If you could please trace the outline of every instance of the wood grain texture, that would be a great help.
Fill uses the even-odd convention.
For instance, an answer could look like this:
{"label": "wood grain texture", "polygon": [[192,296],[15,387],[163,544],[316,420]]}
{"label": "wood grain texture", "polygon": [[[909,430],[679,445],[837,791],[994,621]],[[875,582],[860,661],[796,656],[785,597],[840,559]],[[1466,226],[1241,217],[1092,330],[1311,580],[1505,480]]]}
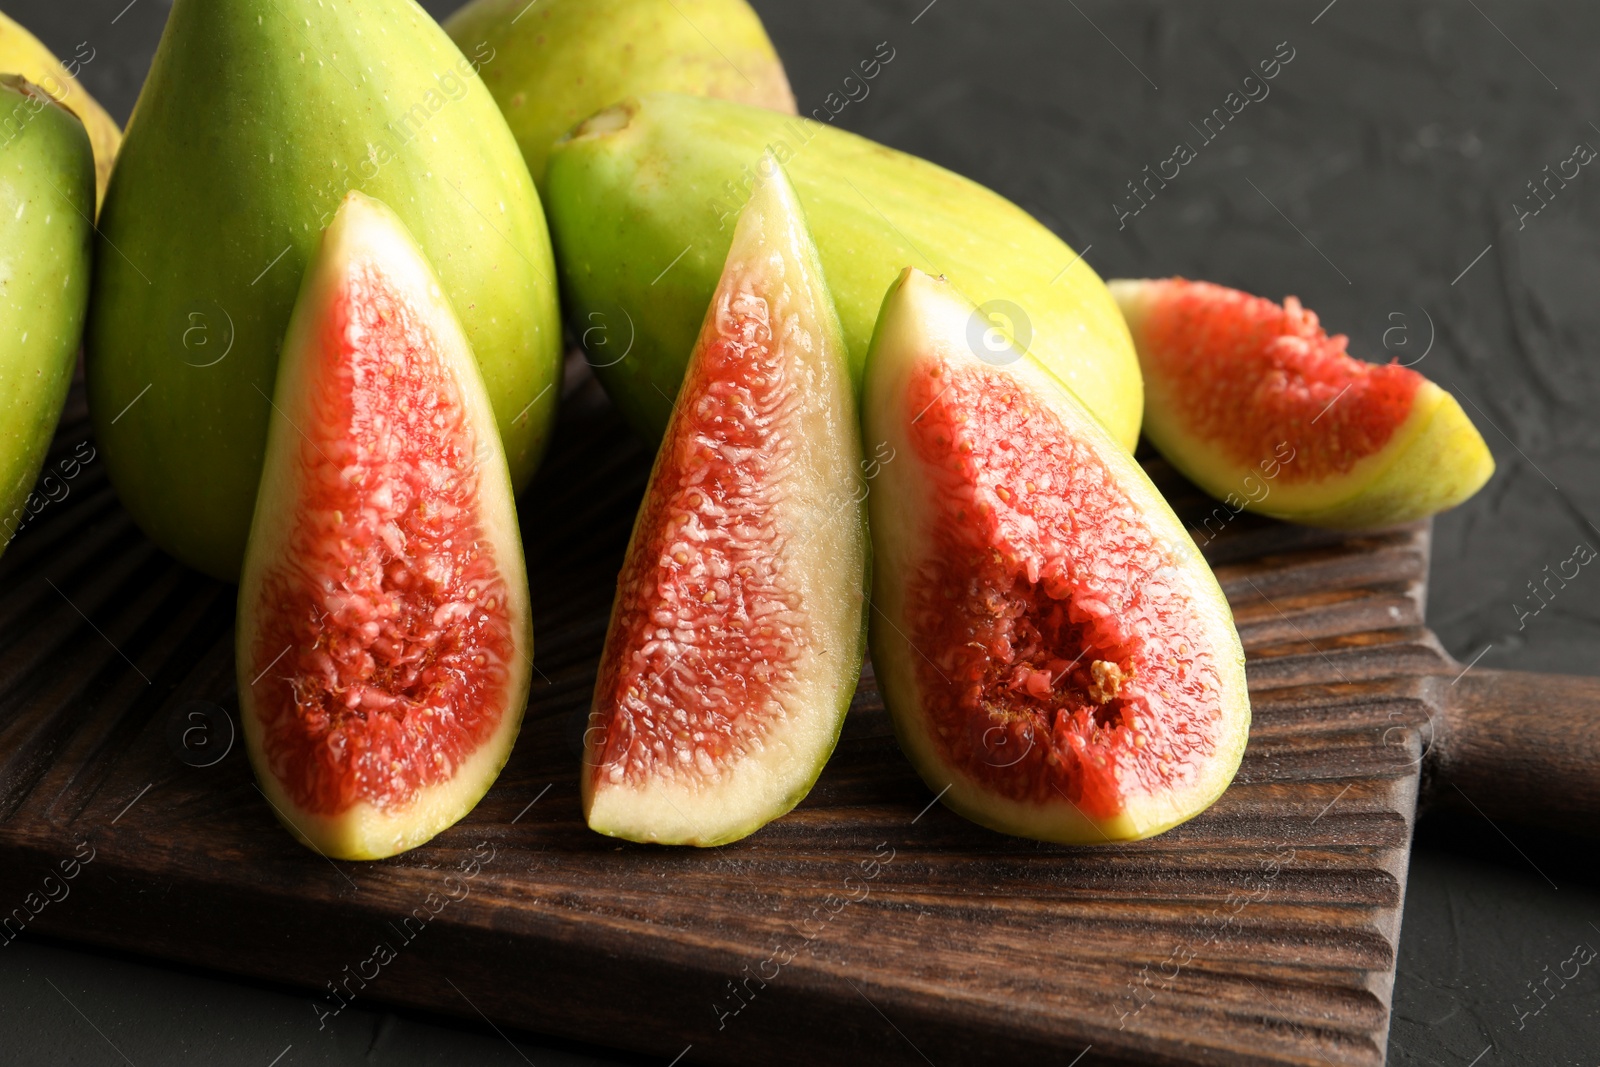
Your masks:
{"label": "wood grain texture", "polygon": [[1494,819],[1510,819],[1592,836],[1600,832],[1600,678],[1479,669],[1460,674],[1456,679],[1440,679],[1439,713],[1430,732],[1424,778],[1428,804],[1470,810]]}
{"label": "wood grain texture", "polygon": [[[706,851],[628,845],[590,833],[582,824],[577,781],[581,736],[614,582],[649,464],[579,361],[570,364],[558,444],[521,511],[534,593],[538,675],[523,733],[501,778],[471,817],[422,848],[381,863],[333,863],[301,848],[275,823],[237,742],[225,755],[227,723],[186,717],[205,700],[234,711],[232,590],[178,566],[138,534],[93,461],[0,558],[0,903],[20,927],[305,987],[308,1029],[346,1000],[406,1004],[673,1057],[692,1045],[683,1063],[918,1063],[1063,1062],[1180,1064],[1382,1064],[1407,861],[1426,735],[1442,714],[1439,674],[1452,666],[1422,621],[1430,534],[1426,523],[1357,537],[1235,516],[1204,547],[1234,608],[1247,657],[1255,723],[1236,784],[1204,815],[1152,841],[1088,849],[1041,844],[986,832],[940,807],[898,750],[868,666],[837,751],[810,797],[791,814],[738,844]],[[1154,461],[1150,471],[1192,526],[1217,506]],[[44,877],[86,844],[94,851],[61,900],[35,907]],[[1483,674],[1447,723],[1494,706],[1498,676]],[[76,395],[55,452],[69,455],[88,431]]]}

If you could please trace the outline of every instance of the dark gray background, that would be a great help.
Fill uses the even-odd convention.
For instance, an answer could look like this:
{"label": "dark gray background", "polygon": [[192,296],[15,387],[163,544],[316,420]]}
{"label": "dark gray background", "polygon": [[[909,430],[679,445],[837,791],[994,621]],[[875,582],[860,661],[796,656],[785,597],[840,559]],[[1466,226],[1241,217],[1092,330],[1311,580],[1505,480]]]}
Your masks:
{"label": "dark gray background", "polygon": [[[896,56],[839,124],[979,179],[1025,206],[1072,244],[1102,276],[1185,273],[1277,297],[1294,292],[1367,358],[1408,360],[1461,397],[1500,465],[1485,491],[1437,523],[1429,620],[1453,654],[1482,666],[1600,674],[1600,574],[1586,571],[1520,631],[1514,603],[1545,567],[1570,557],[1577,542],[1600,543],[1600,367],[1590,350],[1600,324],[1600,166],[1590,167],[1519,230],[1512,200],[1583,140],[1600,149],[1600,8],[1582,3],[1445,2],[1111,3],[1100,0],[890,0],[794,3],[757,2],[807,112],[886,39]],[[1554,972],[1580,942],[1600,947],[1600,887],[1593,843],[1472,819],[1433,817],[1421,824],[1408,887],[1391,1046],[1391,1064],[1595,1064],[1600,1061],[1600,966],[1590,966],[1519,1027],[1517,1010],[1535,1006],[1527,984]],[[0,949],[0,1061],[45,1064],[541,1064],[636,1063],[614,1055],[442,1020],[353,1008],[322,1033],[301,994],[35,940]],[[4,0],[6,9],[65,55],[86,39],[97,51],[81,78],[120,121],[129,113],[171,4],[162,0]],[[1145,165],[1164,159],[1252,68],[1286,40],[1295,56],[1254,104],[1120,232],[1111,207]],[[442,16],[457,0],[425,4]]]}

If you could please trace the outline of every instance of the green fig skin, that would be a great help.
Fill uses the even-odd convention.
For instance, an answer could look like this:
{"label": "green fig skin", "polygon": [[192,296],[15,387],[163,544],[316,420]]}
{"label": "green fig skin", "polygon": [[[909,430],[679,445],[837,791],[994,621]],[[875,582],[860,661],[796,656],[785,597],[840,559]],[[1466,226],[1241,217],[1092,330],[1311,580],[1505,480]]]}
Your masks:
{"label": "green fig skin", "polygon": [[0,75],[0,552],[26,518],[25,503],[35,483],[64,406],[78,352],[89,293],[96,189],[95,162],[89,136],[79,118],[41,89],[17,76]]}
{"label": "green fig skin", "polygon": [[[1066,244],[1022,210],[997,194],[948,170],[822,123],[719,100],[661,93],[627,101],[590,119],[554,148],[545,178],[546,196],[567,312],[611,398],[644,437],[659,440],[729,247],[733,226],[769,146],[794,183],[820,253],[858,382],[884,293],[908,264],[947,277],[974,306],[998,299],[1020,307],[1028,319],[1029,352],[1066,384],[1126,449],[1136,444],[1143,404],[1142,380],[1128,328],[1102,280]],[[997,317],[974,322],[974,342],[1007,320],[1003,308]]]}
{"label": "green fig skin", "polygon": [[347,191],[357,190],[391,205],[432,262],[467,332],[491,398],[516,488],[526,487],[544,451],[559,392],[561,334],[550,244],[540,203],[514,140],[475,71],[491,54],[466,57],[413,0],[176,0],[133,118],[102,210],[100,255],[86,344],[90,410],[111,477],[130,513],[156,543],[186,563],[228,582],[238,578],[263,458],[278,353],[305,267]]}
{"label": "green fig skin", "polygon": [[0,72],[16,72],[68,107],[84,124],[95,152],[97,181],[97,204],[104,193],[122,137],[121,128],[75,78],[74,73],[96,57],[98,51],[87,41],[81,42],[65,64],[28,30],[0,12]]}
{"label": "green fig skin", "polygon": [[487,46],[496,58],[481,69],[481,77],[505,115],[536,183],[541,185],[552,145],[576,124],[615,102],[652,92],[669,91],[727,99],[792,114],[796,104],[784,69],[758,16],[744,0],[543,0],[531,10],[527,0],[473,0],[444,22],[445,29],[467,55]]}

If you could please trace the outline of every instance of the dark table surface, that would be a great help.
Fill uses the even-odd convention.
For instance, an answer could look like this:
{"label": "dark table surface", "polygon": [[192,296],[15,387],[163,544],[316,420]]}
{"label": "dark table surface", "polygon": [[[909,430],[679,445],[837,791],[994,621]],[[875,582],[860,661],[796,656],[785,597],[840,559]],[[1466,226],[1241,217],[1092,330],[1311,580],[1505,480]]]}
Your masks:
{"label": "dark table surface", "polygon": [[[1600,538],[1600,367],[1587,340],[1600,334],[1600,173],[1584,173],[1536,216],[1519,220],[1515,199],[1582,141],[1600,149],[1600,8],[1575,2],[1298,0],[1272,3],[1114,3],[1103,0],[828,0],[803,4],[756,3],[788,68],[802,111],[811,111],[883,40],[896,57],[838,124],[943,164],[998,189],[1056,230],[1104,277],[1184,273],[1276,297],[1296,293],[1369,359],[1401,358],[1458,394],[1497,458],[1497,475],[1473,501],[1437,521],[1428,619],[1453,655],[1485,666],[1600,675],[1600,576],[1582,576],[1521,628],[1515,604],[1541,570]],[[1600,967],[1532,993],[1581,943],[1600,947],[1600,880],[1593,842],[1443,815],[1422,821],[1409,875],[1389,1060],[1392,1064],[1593,1065],[1600,1060]],[[385,1065],[634,1063],[634,1058],[441,1018],[354,1008],[321,1033],[302,994],[33,939],[0,950],[0,1062],[36,1064]],[[81,79],[119,121],[129,115],[171,0],[4,0],[6,10],[64,55],[86,40],[96,50]],[[1262,100],[1252,103],[1137,215],[1119,219],[1127,183],[1170,154],[1262,59],[1293,53]],[[458,0],[430,0],[433,14],[446,15]]]}

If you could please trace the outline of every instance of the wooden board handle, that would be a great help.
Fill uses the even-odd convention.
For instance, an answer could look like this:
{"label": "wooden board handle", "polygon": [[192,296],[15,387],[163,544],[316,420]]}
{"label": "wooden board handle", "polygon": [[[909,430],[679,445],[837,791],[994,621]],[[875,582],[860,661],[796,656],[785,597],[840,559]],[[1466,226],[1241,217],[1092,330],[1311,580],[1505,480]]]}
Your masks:
{"label": "wooden board handle", "polygon": [[1425,800],[1432,806],[1477,810],[1491,818],[1535,823],[1552,828],[1600,835],[1600,678],[1510,671],[1472,670],[1450,683],[1441,682],[1441,714],[1434,723],[1425,770]]}

